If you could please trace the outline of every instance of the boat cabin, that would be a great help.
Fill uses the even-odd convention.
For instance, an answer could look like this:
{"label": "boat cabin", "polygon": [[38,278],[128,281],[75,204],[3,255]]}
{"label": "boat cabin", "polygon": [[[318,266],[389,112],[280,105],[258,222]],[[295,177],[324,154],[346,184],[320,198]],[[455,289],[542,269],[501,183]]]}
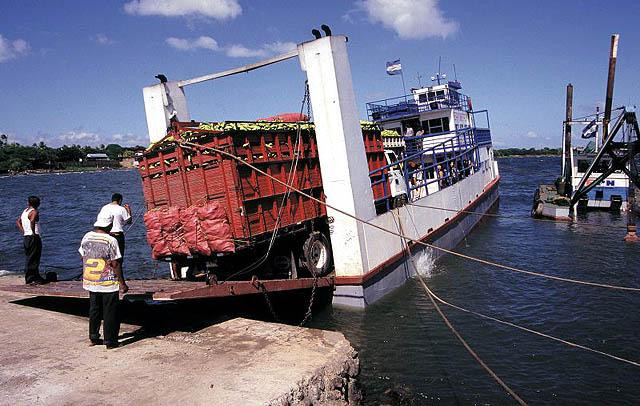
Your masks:
{"label": "boat cabin", "polygon": [[[493,155],[487,110],[473,111],[471,99],[461,92],[462,86],[457,80],[425,87],[411,89],[411,94],[367,103],[367,112],[369,120],[376,122],[383,130],[382,135],[385,150],[391,151],[399,158],[398,166],[390,162],[391,168],[402,168],[409,193],[408,199],[413,200],[436,192],[479,170],[482,164],[493,161]],[[481,128],[476,128],[476,116],[487,124]]]}

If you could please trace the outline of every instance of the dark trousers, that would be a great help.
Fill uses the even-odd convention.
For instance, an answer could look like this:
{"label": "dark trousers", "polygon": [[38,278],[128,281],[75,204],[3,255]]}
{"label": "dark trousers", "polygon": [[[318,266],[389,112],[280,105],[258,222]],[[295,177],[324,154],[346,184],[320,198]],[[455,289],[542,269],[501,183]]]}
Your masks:
{"label": "dark trousers", "polygon": [[[125,240],[124,233],[120,232],[116,233],[110,233],[110,235],[114,237],[117,241],[121,257],[118,261],[122,266],[124,258],[125,250]],[[123,276],[124,278],[124,270],[122,267]]]}
{"label": "dark trousers", "polygon": [[24,237],[23,244],[26,256],[25,265],[25,282],[30,283],[41,278],[39,271],[42,249],[42,242],[39,235],[29,235]]}
{"label": "dark trousers", "polygon": [[105,345],[117,345],[120,325],[119,314],[119,291],[106,293],[98,292],[90,292],[89,327],[89,336],[91,341],[100,340],[99,330],[101,321],[104,321],[103,327],[104,341]]}
{"label": "dark trousers", "polygon": [[124,233],[119,232],[117,233],[110,233],[110,235],[114,237],[117,240],[120,253],[123,259],[125,251],[125,240]]}

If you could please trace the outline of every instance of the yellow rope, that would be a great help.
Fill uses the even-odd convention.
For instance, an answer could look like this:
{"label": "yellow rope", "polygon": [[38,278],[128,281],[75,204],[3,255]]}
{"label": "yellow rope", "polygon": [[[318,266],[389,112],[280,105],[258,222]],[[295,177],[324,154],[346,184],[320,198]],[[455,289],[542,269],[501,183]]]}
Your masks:
{"label": "yellow rope", "polygon": [[428,292],[431,295],[438,301],[443,304],[451,307],[460,311],[475,315],[476,316],[515,328],[524,331],[543,337],[574,347],[608,357],[612,359],[630,364],[640,368],[640,363],[638,362],[604,352],[582,345],[566,340],[544,333],[510,322],[477,312],[461,307],[446,301],[437,296],[434,292],[429,289],[424,282],[419,274],[417,274],[423,286]]}
{"label": "yellow rope", "polygon": [[359,218],[345,211],[332,206],[325,202],[311,195],[291,186],[251,164],[232,154],[217,148],[209,147],[205,147],[201,145],[183,141],[180,144],[196,148],[208,149],[229,157],[249,167],[257,172],[298,193],[299,194],[328,207],[339,213],[387,233],[403,238],[414,243],[444,252],[456,256],[477,262],[515,272],[549,279],[578,284],[618,290],[640,292],[640,288],[615,285],[577,280],[578,279],[565,278],[521,269],[474,257],[450,250],[409,237],[393,231]]}
{"label": "yellow rope", "polygon": [[[427,286],[422,277],[416,272],[417,277],[418,277],[434,307],[447,326],[469,353],[494,380],[521,405],[526,405],[526,402],[518,395],[487,365],[471,347],[451,323],[434,299],[434,296]],[[401,242],[403,249],[408,255],[408,259],[412,261],[417,272],[417,268],[416,266],[409,248],[404,238],[401,238]],[[399,217],[396,225],[400,233],[403,233],[402,225]],[[394,219],[396,218],[396,214],[394,212]]]}
{"label": "yellow rope", "polygon": [[[598,287],[631,291],[640,291],[640,288],[603,284],[559,277],[520,269],[473,257],[420,241],[374,224],[332,206],[323,201],[285,183],[237,157],[225,151],[215,148],[202,146],[194,143],[182,142],[183,145],[212,150],[235,160],[270,178],[286,187],[341,214],[390,234],[398,236],[404,240],[412,242],[470,260],[516,272],[567,282]],[[458,310],[506,325],[577,348],[602,355],[610,358],[636,366],[640,366],[640,363],[610,354],[540,332],[506,321],[463,308],[443,300],[430,290],[419,273],[416,273],[421,284],[427,293],[434,306],[445,323],[472,356],[520,405],[526,405],[525,401],[521,398],[485,364],[457,331],[437,304],[436,300]],[[413,261],[408,245],[403,244],[409,254],[409,258]]]}

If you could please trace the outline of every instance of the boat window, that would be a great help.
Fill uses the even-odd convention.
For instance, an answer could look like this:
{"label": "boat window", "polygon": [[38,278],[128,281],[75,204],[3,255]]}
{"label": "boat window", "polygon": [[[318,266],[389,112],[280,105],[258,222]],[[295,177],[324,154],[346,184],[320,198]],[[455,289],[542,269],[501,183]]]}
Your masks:
{"label": "boat window", "polygon": [[433,134],[445,132],[450,130],[449,123],[449,117],[444,117],[422,121],[422,127],[425,134]]}
{"label": "boat window", "polygon": [[425,103],[429,100],[427,100],[427,95],[426,93],[422,93],[418,95],[418,101],[421,103]]}
{"label": "boat window", "polygon": [[436,92],[436,97],[439,98],[444,98],[444,90],[440,90]]}
{"label": "boat window", "polygon": [[595,195],[595,199],[598,200],[604,199],[603,198],[603,191],[601,190],[596,190]]}
{"label": "boat window", "polygon": [[587,171],[590,164],[590,162],[589,160],[579,159],[578,162],[578,172],[583,173],[584,173]]}
{"label": "boat window", "polygon": [[611,162],[608,160],[606,160],[602,159],[596,169],[596,172],[601,173],[605,172],[611,165]]}
{"label": "boat window", "polygon": [[449,117],[443,117],[442,119],[442,123],[443,131],[447,131],[450,130],[449,121]]}

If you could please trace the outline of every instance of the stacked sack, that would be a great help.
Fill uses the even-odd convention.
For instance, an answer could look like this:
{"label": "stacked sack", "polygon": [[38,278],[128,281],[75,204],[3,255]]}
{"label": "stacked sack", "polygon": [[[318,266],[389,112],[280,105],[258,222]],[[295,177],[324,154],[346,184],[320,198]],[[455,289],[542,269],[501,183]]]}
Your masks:
{"label": "stacked sack", "polygon": [[231,229],[224,210],[216,201],[192,206],[186,208],[168,207],[153,209],[145,214],[144,219],[147,230],[147,239],[152,249],[152,256],[156,259],[173,255],[192,255],[197,254],[209,256],[213,253],[229,253],[235,251],[235,246],[232,238]]}

